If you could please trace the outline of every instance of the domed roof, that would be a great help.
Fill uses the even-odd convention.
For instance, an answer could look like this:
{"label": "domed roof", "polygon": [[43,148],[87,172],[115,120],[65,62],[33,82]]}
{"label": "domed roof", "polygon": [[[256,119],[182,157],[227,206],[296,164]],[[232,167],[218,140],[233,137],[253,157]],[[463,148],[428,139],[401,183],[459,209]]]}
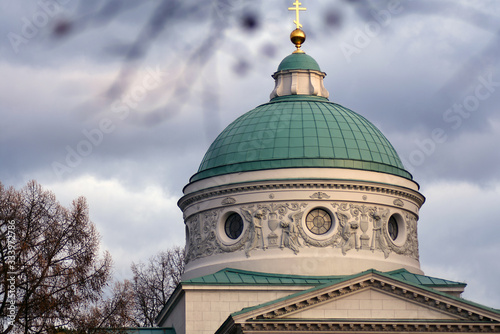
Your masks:
{"label": "domed roof", "polygon": [[277,71],[290,70],[312,70],[321,71],[319,66],[317,62],[310,56],[305,53],[293,53],[286,57],[285,57],[279,65]]}
{"label": "domed roof", "polygon": [[197,173],[190,179],[193,181],[224,174],[270,169],[315,167],[346,168],[388,173],[412,179],[411,174],[405,170],[397,153],[385,136],[367,119],[351,110],[322,97],[307,95],[289,95],[276,98],[246,113],[227,126],[211,145],[205,155]]}

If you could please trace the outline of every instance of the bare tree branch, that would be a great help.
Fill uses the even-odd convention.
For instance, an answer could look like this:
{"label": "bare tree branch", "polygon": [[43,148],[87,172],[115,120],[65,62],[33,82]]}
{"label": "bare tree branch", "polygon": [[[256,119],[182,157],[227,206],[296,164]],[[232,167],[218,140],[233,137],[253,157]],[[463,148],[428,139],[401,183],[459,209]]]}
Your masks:
{"label": "bare tree branch", "polygon": [[150,258],[147,264],[140,262],[138,264],[132,263],[131,268],[134,276],[133,281],[133,287],[135,295],[136,309],[136,313],[135,317],[140,326],[144,326],[148,327],[155,326],[155,319],[177,286],[180,282],[181,276],[184,271],[184,249],[180,247],[175,247],[165,252],[161,252]]}
{"label": "bare tree branch", "polygon": [[6,189],[0,183],[0,282],[0,326],[5,329],[2,333],[42,333],[61,326],[71,326],[78,316],[82,304],[99,300],[111,274],[111,256],[105,252],[103,256],[99,256],[99,235],[89,218],[86,200],[82,196],[74,201],[70,209],[62,207],[51,192],[45,190],[34,181],[30,181],[20,192],[12,188]]}

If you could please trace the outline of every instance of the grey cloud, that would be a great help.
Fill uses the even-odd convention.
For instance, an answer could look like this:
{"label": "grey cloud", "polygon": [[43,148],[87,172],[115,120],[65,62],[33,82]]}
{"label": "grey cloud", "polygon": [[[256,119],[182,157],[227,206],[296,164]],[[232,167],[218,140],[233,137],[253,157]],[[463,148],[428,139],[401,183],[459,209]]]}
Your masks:
{"label": "grey cloud", "polygon": [[[157,6],[154,1],[139,5],[134,1],[121,2],[94,0],[75,2],[61,18],[71,22],[66,33],[54,39],[50,25],[17,54],[12,52],[8,40],[1,40],[2,65],[11,68],[6,84],[0,84],[0,142],[0,179],[6,184],[23,185],[29,178],[38,177],[41,183],[66,183],[89,174],[100,180],[117,180],[125,189],[139,193],[151,185],[157,185],[170,194],[181,196],[182,188],[196,170],[209,144],[225,126],[242,114],[267,101],[273,86],[272,75],[281,59],[294,50],[287,37],[293,26],[287,12],[268,2],[216,1],[173,1],[151,16]],[[303,18],[311,24],[304,49],[315,58],[327,74],[326,81],[332,100],[358,112],[377,125],[392,142],[402,157],[408,160],[413,151],[421,149],[415,142],[427,140],[435,128],[446,129],[447,141],[437,144],[432,154],[425,154],[424,162],[414,168],[416,181],[422,184],[423,192],[440,179],[456,182],[470,181],[484,186],[498,183],[500,158],[497,152],[500,89],[494,92],[456,129],[452,128],[457,121],[443,121],[443,114],[456,103],[463,103],[468,96],[474,96],[480,78],[492,74],[493,80],[500,82],[500,69],[497,61],[499,24],[479,5],[470,10],[461,3],[426,1],[402,2],[407,8],[399,15],[348,63],[340,49],[341,42],[352,42],[352,30],[373,19],[365,1],[338,3],[333,10],[340,23],[325,26],[329,21]],[[422,263],[433,269],[451,264],[449,268],[464,265],[451,259],[457,249],[447,237],[450,230],[444,224],[436,231],[424,224],[441,224],[441,220],[449,219],[451,223],[461,218],[459,212],[444,218],[435,213],[422,221],[421,238]],[[148,94],[141,104],[123,121],[111,110],[113,103],[132,90],[146,66],[185,69]],[[53,161],[64,162],[67,154],[66,145],[74,149],[83,140],[90,141],[81,131],[97,129],[102,118],[111,118],[116,128],[104,136],[102,142],[92,147],[92,153],[60,180],[52,172]],[[141,233],[140,248],[153,252],[149,243],[161,244],[167,240],[177,240],[183,233],[182,221],[168,222],[162,217],[156,217]],[[490,222],[499,213],[492,209],[491,214],[482,218],[486,226],[461,258],[469,262],[486,255],[483,246],[494,250],[498,242],[490,237],[496,231]],[[2,31],[20,31],[19,16],[32,14],[36,8],[17,4],[12,9],[1,3]],[[135,221],[122,212],[99,213],[97,223],[107,237],[122,223],[136,233]],[[97,82],[92,79],[48,74],[53,68],[65,73],[77,69],[98,76],[98,72],[110,73],[113,77]],[[249,9],[263,19],[257,30],[246,31],[237,20]],[[113,239],[105,239],[106,244],[120,255],[127,254],[123,245],[131,241],[125,232]],[[327,0],[309,4],[309,12],[319,14],[333,8],[332,2]],[[472,231],[467,226],[451,236],[464,245]],[[488,259],[475,262],[477,271],[488,271]],[[163,238],[154,232],[172,228],[172,238]],[[371,2],[378,10],[386,8],[388,2]],[[442,255],[432,257],[437,245],[443,245]],[[458,273],[476,279],[474,270]],[[494,288],[497,283],[486,280],[477,280]],[[284,22],[267,22],[277,17]],[[31,78],[22,74],[31,69]],[[284,9],[290,3],[279,1]],[[500,6],[495,3],[489,3],[495,10]],[[449,31],[441,28],[445,20]],[[355,16],[349,13],[355,7]]]}

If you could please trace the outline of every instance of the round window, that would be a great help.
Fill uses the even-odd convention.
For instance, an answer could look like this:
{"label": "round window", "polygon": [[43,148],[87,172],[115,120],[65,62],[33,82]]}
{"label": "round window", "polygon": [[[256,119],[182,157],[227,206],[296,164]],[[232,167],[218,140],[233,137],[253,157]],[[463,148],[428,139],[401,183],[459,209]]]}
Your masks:
{"label": "round window", "polygon": [[242,233],[244,224],[242,219],[240,215],[236,213],[232,213],[226,220],[224,228],[225,228],[225,232],[228,237],[234,240],[238,238]]}
{"label": "round window", "polygon": [[395,216],[393,215],[392,215],[389,220],[388,223],[388,231],[389,235],[394,242],[398,237],[399,235],[399,228],[398,223]]}
{"label": "round window", "polygon": [[332,220],[330,214],[324,210],[320,209],[314,209],[307,214],[306,221],[306,225],[309,231],[317,235],[322,235],[328,232],[332,226]]}

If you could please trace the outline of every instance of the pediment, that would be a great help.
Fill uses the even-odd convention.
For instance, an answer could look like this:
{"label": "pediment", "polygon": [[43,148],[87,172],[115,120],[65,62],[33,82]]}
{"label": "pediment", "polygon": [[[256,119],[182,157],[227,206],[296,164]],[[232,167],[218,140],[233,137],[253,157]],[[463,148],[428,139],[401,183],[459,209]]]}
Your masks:
{"label": "pediment", "polygon": [[351,293],[319,303],[310,307],[300,308],[293,312],[290,312],[276,318],[310,319],[401,319],[436,320],[461,320],[460,316],[419,303],[409,299],[400,297],[372,287],[368,287]]}
{"label": "pediment", "polygon": [[246,321],[300,319],[317,319],[327,320],[332,319],[385,320],[404,321],[402,320],[420,321],[473,322],[500,323],[500,313],[488,308],[423,287],[403,282],[374,271],[370,271],[335,284],[319,286],[278,300],[257,306],[235,315],[234,320],[241,321]]}

